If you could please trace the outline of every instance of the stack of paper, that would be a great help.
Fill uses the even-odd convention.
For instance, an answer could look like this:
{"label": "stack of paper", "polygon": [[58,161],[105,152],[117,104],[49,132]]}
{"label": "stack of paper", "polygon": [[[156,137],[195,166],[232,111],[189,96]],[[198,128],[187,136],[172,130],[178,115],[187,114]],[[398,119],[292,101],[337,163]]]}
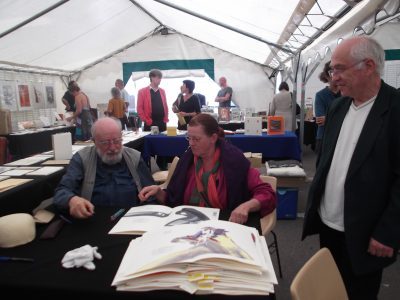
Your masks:
{"label": "stack of paper", "polygon": [[231,222],[214,220],[201,222],[197,224],[180,225],[147,232],[143,236],[131,241],[112,283],[119,291],[143,291],[168,289],[169,290],[182,290],[192,294],[262,295],[267,295],[274,292],[274,285],[277,281],[264,237],[260,237],[256,229]]}

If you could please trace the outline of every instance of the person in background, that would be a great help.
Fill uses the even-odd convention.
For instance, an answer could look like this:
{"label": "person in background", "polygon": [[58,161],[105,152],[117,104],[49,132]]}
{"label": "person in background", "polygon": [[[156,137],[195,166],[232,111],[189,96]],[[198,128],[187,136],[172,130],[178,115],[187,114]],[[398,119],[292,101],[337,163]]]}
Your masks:
{"label": "person in background", "polygon": [[78,86],[79,85],[75,82],[77,81],[70,81],[68,84],[67,90],[63,96],[62,98],[62,102],[65,106],[65,111],[68,112],[75,112],[75,97],[73,96],[72,91],[71,91],[74,86]]}
{"label": "person in background", "polygon": [[289,90],[289,85],[285,82],[281,82],[279,86],[279,93],[274,96],[271,104],[270,111],[269,115],[274,116],[283,116],[285,125],[285,131],[292,131],[293,114],[292,107],[292,96]]}
{"label": "person in background", "polygon": [[66,173],[61,180],[57,188],[53,199],[55,207],[61,211],[68,210],[71,216],[78,218],[87,218],[93,215],[95,206],[107,206],[124,207],[128,208],[140,204],[138,197],[139,192],[143,186],[153,185],[154,183],[151,173],[141,157],[141,153],[133,149],[122,146],[121,122],[115,118],[104,117],[95,122],[92,128],[92,134],[94,142],[94,146],[89,146],[81,150],[74,154],[71,160]]}
{"label": "person in background", "polygon": [[219,84],[221,88],[217,95],[217,96],[214,101],[219,103],[219,107],[230,107],[231,105],[231,100],[233,92],[233,89],[227,85],[227,81],[225,77],[221,77],[219,80]]}
{"label": "person in background", "polygon": [[276,203],[276,196],[270,185],[261,181],[259,173],[257,169],[250,167],[250,162],[244,156],[242,151],[220,137],[222,129],[218,125],[217,121],[211,115],[200,113],[191,119],[188,125],[188,137],[190,147],[183,155],[179,161],[166,190],[161,190],[159,186],[155,185],[143,188],[139,195],[140,201],[147,201],[151,196],[155,196],[159,202],[173,207],[184,204],[188,205],[212,207],[230,211],[230,221],[242,224],[246,223],[250,212],[260,211],[261,216],[268,214],[274,210]]}
{"label": "person in background", "polygon": [[316,93],[315,102],[315,108],[316,124],[318,125],[316,137],[316,145],[315,150],[318,154],[320,152],[322,137],[323,137],[325,120],[329,109],[331,104],[336,98],[340,97],[340,93],[339,89],[337,85],[331,78],[329,74],[330,68],[330,60],[324,66],[323,71],[320,73],[319,78],[323,83],[328,83],[328,86],[321,90]]}
{"label": "person in background", "polygon": [[204,95],[200,93],[194,93],[194,95],[196,95],[199,100],[199,102],[200,108],[201,108],[206,105],[206,99],[205,95]]}
{"label": "person in background", "polygon": [[135,98],[129,95],[127,91],[126,91],[124,87],[124,83],[122,79],[116,79],[115,83],[115,87],[119,89],[121,96],[121,97],[124,101],[127,107],[129,107],[135,109]]}
{"label": "person in background", "polygon": [[[152,69],[149,73],[150,85],[139,90],[137,100],[138,98],[137,109],[140,118],[144,123],[143,131],[150,131],[152,126],[158,126],[160,132],[166,131],[166,125],[168,121],[168,108],[166,96],[165,91],[159,87],[162,78],[162,74],[160,70],[156,69]],[[161,170],[167,170],[167,158],[158,156],[156,162]]]}
{"label": "person in background", "polygon": [[137,100],[138,98],[137,108],[140,119],[145,122],[144,127],[144,131],[150,131],[151,126],[158,126],[160,132],[165,131],[166,129],[166,124],[168,121],[168,109],[165,91],[159,87],[162,78],[162,74],[160,70],[154,69],[149,72],[150,84],[148,87],[143,88],[139,90]]}
{"label": "person in background", "polygon": [[343,40],[332,53],[330,74],[333,82],[339,87],[342,97],[337,99],[332,103],[326,118],[321,150],[317,160],[317,169],[310,187],[303,228],[303,238],[312,234],[319,233],[321,247],[326,247],[331,251],[345,284],[349,299],[376,299],[380,288],[383,268],[395,262],[400,243],[400,93],[381,80],[385,59],[385,53],[381,46],[374,39],[364,36],[360,36]]}
{"label": "person in background", "polygon": [[75,103],[76,109],[71,119],[76,125],[76,130],[75,134],[77,140],[81,140],[85,141],[91,139],[91,127],[93,123],[92,116],[90,110],[90,104],[88,96],[82,92],[78,86],[74,86],[70,89],[75,98]]}
{"label": "person in background", "polygon": [[199,100],[196,95],[192,94],[195,87],[195,82],[190,80],[184,80],[181,88],[181,92],[178,96],[176,101],[173,103],[172,110],[185,120],[185,124],[181,124],[178,120],[178,130],[186,130],[188,124],[192,117],[199,113],[200,113],[200,109]]}
{"label": "person in background", "polygon": [[114,86],[111,90],[112,99],[109,100],[108,105],[107,111],[107,115],[111,117],[114,117],[120,120],[123,129],[126,129],[128,126],[127,122],[127,118],[125,114],[126,110],[125,102],[124,101],[121,97],[121,93],[119,89],[115,87]]}

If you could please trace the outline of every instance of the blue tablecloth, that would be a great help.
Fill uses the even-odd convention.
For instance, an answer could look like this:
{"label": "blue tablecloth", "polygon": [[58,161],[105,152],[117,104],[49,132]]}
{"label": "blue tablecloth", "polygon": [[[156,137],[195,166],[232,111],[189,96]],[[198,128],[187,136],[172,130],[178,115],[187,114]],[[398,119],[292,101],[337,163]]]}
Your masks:
{"label": "blue tablecloth", "polygon": [[[228,135],[225,138],[244,152],[262,153],[264,159],[292,159],[301,160],[301,152],[299,142],[297,136],[292,132],[285,132],[285,135],[268,135],[264,133],[262,136],[252,136],[240,134]],[[185,138],[185,136],[179,136],[171,137],[163,135],[148,135],[144,137],[144,148],[142,154],[144,159],[148,161],[150,157],[155,155],[166,156],[180,156],[188,149],[189,145],[188,141]]]}

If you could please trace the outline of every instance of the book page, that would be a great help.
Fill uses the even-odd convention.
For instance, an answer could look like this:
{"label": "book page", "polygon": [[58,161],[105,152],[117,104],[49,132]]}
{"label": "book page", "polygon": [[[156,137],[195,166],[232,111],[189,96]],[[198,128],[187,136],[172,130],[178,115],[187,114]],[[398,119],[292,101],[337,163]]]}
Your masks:
{"label": "book page", "polygon": [[198,223],[199,222],[209,220],[218,220],[219,216],[219,209],[213,208],[190,206],[179,206],[172,209],[166,206],[160,205],[145,205],[143,206],[133,207],[125,214],[111,230],[108,234],[142,234],[145,232],[156,229],[163,226],[172,226],[177,225]]}
{"label": "book page", "polygon": [[163,227],[157,230],[146,233],[141,237],[131,241],[112,283],[118,290],[135,291],[141,291],[159,289],[177,289],[184,290],[190,293],[219,293],[235,295],[246,294],[263,295],[273,292],[273,284],[277,284],[275,273],[270,258],[267,246],[264,238],[259,236],[256,229],[235,223],[224,221],[213,220],[194,224],[182,225],[171,227]]}
{"label": "book page", "polygon": [[43,161],[42,165],[68,165],[70,162],[70,160],[48,160],[44,162]]}
{"label": "book page", "polygon": [[172,209],[166,206],[160,205],[142,205],[144,206],[131,207],[128,211],[118,222],[110,231],[109,234],[128,234],[139,235],[156,227],[162,222],[164,218],[168,217],[172,210]]}

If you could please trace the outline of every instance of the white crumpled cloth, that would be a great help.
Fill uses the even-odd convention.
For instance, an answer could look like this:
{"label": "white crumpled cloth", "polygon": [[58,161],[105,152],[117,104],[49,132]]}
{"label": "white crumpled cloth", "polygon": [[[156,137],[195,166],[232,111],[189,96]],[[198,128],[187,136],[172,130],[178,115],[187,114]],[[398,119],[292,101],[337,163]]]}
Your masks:
{"label": "white crumpled cloth", "polygon": [[82,266],[89,270],[95,270],[94,258],[100,259],[102,258],[101,254],[97,252],[98,247],[93,247],[89,245],[86,245],[67,252],[64,256],[61,262],[64,268],[74,268],[74,267],[78,268]]}

